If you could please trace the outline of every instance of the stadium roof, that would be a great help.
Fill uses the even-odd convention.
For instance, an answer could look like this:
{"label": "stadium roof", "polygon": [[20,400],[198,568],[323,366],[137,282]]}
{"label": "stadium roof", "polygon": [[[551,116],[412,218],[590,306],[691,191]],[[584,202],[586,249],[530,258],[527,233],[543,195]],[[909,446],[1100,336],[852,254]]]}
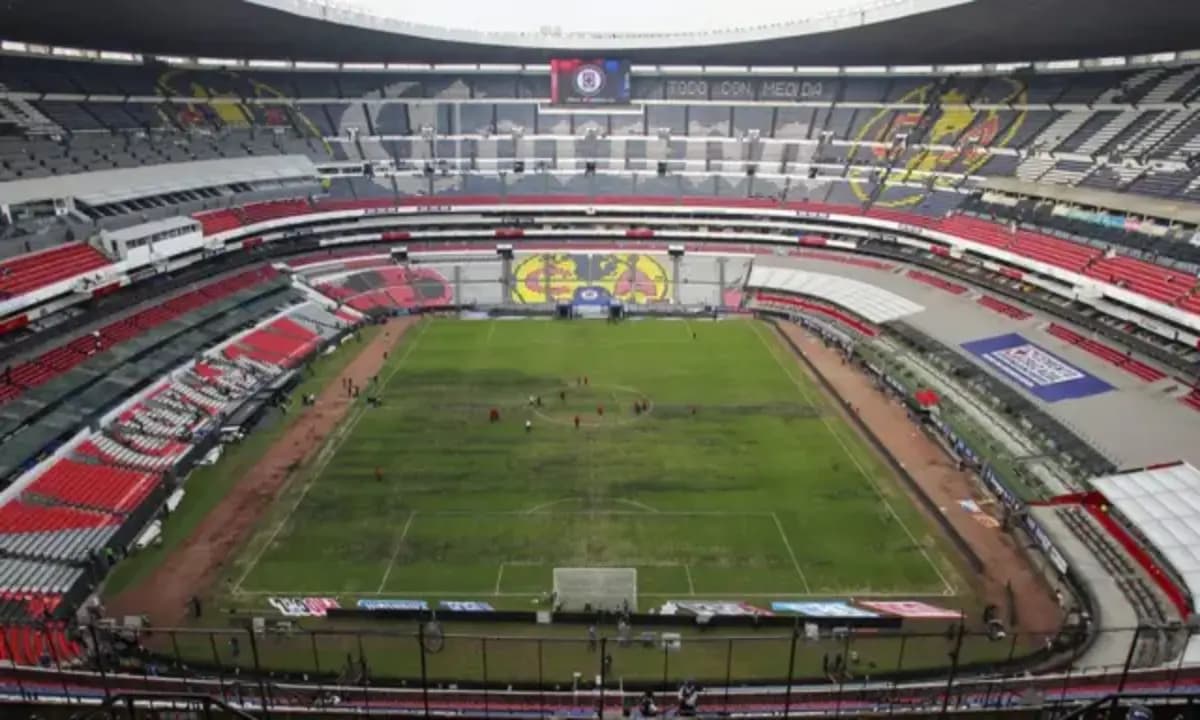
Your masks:
{"label": "stadium roof", "polygon": [[[900,17],[897,11],[861,15],[857,25],[830,30],[819,24],[799,33],[793,25],[776,26],[786,37],[766,37],[749,17],[746,34],[715,33],[639,39],[586,36],[568,37],[493,35],[415,26],[338,14],[298,0],[108,0],[86,3],[75,0],[6,0],[0,4],[0,36],[7,40],[71,47],[163,55],[357,62],[438,63],[542,63],[551,57],[608,54],[644,64],[711,65],[906,65],[1014,62],[1143,54],[1194,49],[1200,36],[1200,4],[1193,0],[1158,0],[1138,3],[1127,0],[974,0]],[[909,9],[945,6],[947,0],[905,0]],[[281,11],[284,5],[303,12]]]}
{"label": "stadium roof", "polygon": [[1095,478],[1091,482],[1167,560],[1181,576],[1193,598],[1200,597],[1200,471],[1186,462],[1172,465]]}

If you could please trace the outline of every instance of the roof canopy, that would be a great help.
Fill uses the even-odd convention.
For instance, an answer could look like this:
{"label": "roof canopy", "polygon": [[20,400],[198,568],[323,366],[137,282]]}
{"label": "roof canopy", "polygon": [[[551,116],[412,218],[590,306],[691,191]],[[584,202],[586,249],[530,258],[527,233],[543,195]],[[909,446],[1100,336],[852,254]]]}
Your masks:
{"label": "roof canopy", "polygon": [[1182,578],[1193,598],[1200,597],[1200,470],[1186,463],[1095,478],[1092,483],[1158,551]]}
{"label": "roof canopy", "polygon": [[1192,0],[1160,0],[1138,3],[1127,0],[979,0],[880,22],[863,22],[854,27],[804,33],[783,29],[787,36],[732,39],[727,36],[683,38],[671,45],[602,38],[582,43],[545,37],[519,46],[504,39],[398,29],[386,23],[329,22],[317,13],[301,14],[242,0],[174,0],[167,2],[124,0],[84,3],[75,0],[8,0],[0,5],[0,34],[4,39],[72,47],[166,55],[358,62],[467,63],[541,63],[552,57],[608,54],[644,64],[773,65],[906,65],[1028,61],[1129,55],[1194,49],[1200,42],[1200,4]]}

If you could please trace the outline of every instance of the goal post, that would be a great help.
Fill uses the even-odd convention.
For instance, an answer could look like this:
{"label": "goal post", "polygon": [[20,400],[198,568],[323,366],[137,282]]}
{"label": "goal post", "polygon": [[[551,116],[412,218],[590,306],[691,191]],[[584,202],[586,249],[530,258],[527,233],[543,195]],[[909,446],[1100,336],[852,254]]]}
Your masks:
{"label": "goal post", "polygon": [[588,608],[600,611],[619,611],[627,607],[631,611],[637,611],[637,572],[635,568],[554,568],[553,573],[553,588],[558,607],[567,612],[581,612]]}

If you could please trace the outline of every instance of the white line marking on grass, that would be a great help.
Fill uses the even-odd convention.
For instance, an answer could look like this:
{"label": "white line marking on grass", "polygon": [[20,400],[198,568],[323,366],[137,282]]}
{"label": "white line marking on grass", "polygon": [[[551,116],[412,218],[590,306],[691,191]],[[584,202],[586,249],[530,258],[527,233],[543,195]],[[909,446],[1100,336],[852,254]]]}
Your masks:
{"label": "white line marking on grass", "polygon": [[[517,514],[583,514],[616,513],[622,511],[605,511],[601,510],[585,511],[569,511],[557,513],[546,512],[551,508],[563,504],[575,502],[583,502],[590,499],[581,497],[568,497],[541,503]],[[659,513],[660,511],[647,504],[636,500],[624,498],[612,498],[609,502],[623,504],[637,508],[645,513]],[[626,510],[624,514],[635,514]],[[500,514],[488,512],[487,514]]]}
{"label": "white line marking on grass", "polygon": [[[824,425],[830,434],[838,443],[891,515],[897,522],[914,545],[919,548],[922,555],[944,585],[948,594],[954,594],[954,588],[930,555],[927,549],[917,539],[911,530],[898,514],[864,466],[856,453],[852,452],[848,444],[824,413],[818,413]],[[754,324],[753,331],[764,345],[785,374],[793,383],[810,406],[817,410],[817,405],[813,402],[803,384],[794,375],[778,354],[774,346],[764,337],[759,329],[758,324]]]}
{"label": "white line marking on grass", "polygon": [[[294,506],[277,523],[265,544],[258,549],[250,563],[234,585],[232,592],[236,594],[241,593],[241,587],[292,516],[300,506],[311,487],[315,484],[347,438],[351,436],[358,423],[365,413],[366,404],[353,406],[350,420],[342,424],[327,440],[320,452],[315,470],[310,476]],[[427,323],[421,326],[420,331],[408,346],[390,373],[383,381],[379,388],[384,388],[409,357],[428,327]]]}
{"label": "white line marking on grass", "polygon": [[696,594],[692,576],[690,569],[690,564],[684,564],[684,567],[688,583],[689,591],[690,595],[695,596]]}
{"label": "white line marking on grass", "polygon": [[[956,595],[950,592],[879,591],[867,588],[860,589],[836,588],[819,592],[787,592],[769,593],[737,592],[733,593],[705,592],[702,597],[714,599],[731,598],[818,598],[826,599],[832,596],[845,596],[857,599],[888,598],[950,598]],[[381,592],[340,588],[341,589],[307,590],[289,589],[281,590],[240,591],[236,594],[241,597],[279,596],[283,595],[320,597],[397,595],[392,592]],[[411,595],[471,598],[510,597],[540,597],[543,593],[533,592],[470,592],[439,590],[412,589],[408,591]],[[652,598],[677,598],[683,593],[639,593],[639,597]],[[514,565],[518,563],[505,563]]]}
{"label": "white line marking on grass", "polygon": [[494,319],[490,321],[485,344],[490,347],[496,326],[499,323]]}
{"label": "white line marking on grass", "polygon": [[390,557],[389,562],[376,593],[382,593],[403,543],[408,533],[417,512],[418,511],[412,510],[396,542],[395,547]]}
{"label": "white line marking on grass", "polygon": [[493,595],[500,596],[501,592],[500,590],[504,572],[505,567],[507,563],[500,563],[496,580],[494,592]]}
{"label": "white line marking on grass", "polygon": [[532,514],[549,515],[595,515],[642,516],[651,515],[667,517],[770,517],[772,512],[712,511],[661,511],[653,509],[647,510],[570,510],[550,512],[542,511],[534,512],[529,510],[517,511],[438,510],[434,511],[422,511],[424,515],[435,516],[523,516]]}
{"label": "white line marking on grass", "polygon": [[775,512],[770,513],[770,514],[786,548],[789,556],[797,573],[805,587],[805,592],[811,592],[811,588],[802,570],[781,522]]}

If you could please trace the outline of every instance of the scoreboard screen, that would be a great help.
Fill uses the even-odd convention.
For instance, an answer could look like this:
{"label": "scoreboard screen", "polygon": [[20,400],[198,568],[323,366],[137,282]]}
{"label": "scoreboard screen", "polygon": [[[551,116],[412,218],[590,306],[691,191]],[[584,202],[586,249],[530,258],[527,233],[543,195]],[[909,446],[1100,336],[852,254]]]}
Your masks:
{"label": "scoreboard screen", "polygon": [[553,59],[551,63],[551,100],[554,105],[600,105],[623,104],[630,102],[630,62],[623,60],[601,59],[593,60],[571,59]]}

